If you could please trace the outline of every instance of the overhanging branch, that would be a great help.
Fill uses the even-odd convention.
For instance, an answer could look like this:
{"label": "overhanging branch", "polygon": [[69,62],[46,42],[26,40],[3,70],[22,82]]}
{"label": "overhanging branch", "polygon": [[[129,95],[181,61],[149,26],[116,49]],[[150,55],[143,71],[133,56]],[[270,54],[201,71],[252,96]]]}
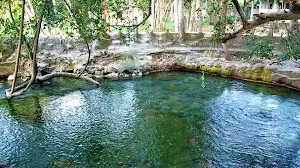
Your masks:
{"label": "overhanging branch", "polygon": [[300,14],[286,13],[267,13],[263,14],[257,14],[254,16],[258,17],[257,19],[251,22],[248,22],[248,24],[243,26],[242,28],[235,32],[230,34],[228,34],[223,38],[222,43],[224,43],[231,39],[235,38],[241,35],[247,31],[252,29],[263,24],[271,21],[282,20],[296,20],[300,19]]}

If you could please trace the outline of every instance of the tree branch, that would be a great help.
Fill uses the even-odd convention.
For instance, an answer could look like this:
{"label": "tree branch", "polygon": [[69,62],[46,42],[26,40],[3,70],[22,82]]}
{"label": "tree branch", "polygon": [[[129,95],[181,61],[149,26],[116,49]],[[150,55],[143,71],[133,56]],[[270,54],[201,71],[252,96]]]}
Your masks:
{"label": "tree branch", "polygon": [[271,21],[282,20],[296,20],[300,19],[300,14],[286,13],[268,13],[264,14],[258,14],[254,15],[258,17],[259,18],[251,22],[248,22],[248,24],[243,26],[242,28],[235,32],[230,34],[228,34],[223,38],[222,43],[224,43],[231,39],[235,38],[241,35],[247,31],[252,29],[258,26]]}
{"label": "tree branch", "polygon": [[300,19],[300,14],[288,13],[265,13],[263,14],[257,14],[253,15],[255,16],[262,20],[272,21],[281,20],[296,20]]}
{"label": "tree branch", "polygon": [[238,0],[231,0],[240,16],[243,24],[244,25],[248,24],[247,18],[246,17],[244,11],[239,4]]}
{"label": "tree branch", "polygon": [[88,59],[84,68],[80,73],[78,76],[80,77],[84,72],[85,70],[86,72],[86,69],[90,61],[91,53],[88,42],[86,41],[85,41],[88,51]]}
{"label": "tree branch", "polygon": [[150,17],[152,12],[151,7],[151,0],[148,0],[149,4],[148,9],[148,13],[147,15],[140,23],[131,25],[108,25],[106,26],[117,27],[131,27],[132,29],[128,32],[125,34],[127,35],[131,33],[137,28],[141,25],[145,23],[149,18]]}

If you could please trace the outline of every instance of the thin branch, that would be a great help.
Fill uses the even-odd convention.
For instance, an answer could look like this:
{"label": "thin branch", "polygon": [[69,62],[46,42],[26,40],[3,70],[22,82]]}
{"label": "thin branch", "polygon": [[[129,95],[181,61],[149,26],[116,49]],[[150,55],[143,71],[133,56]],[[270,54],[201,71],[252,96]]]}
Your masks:
{"label": "thin branch", "polygon": [[[88,53],[88,59],[86,64],[83,70],[79,73],[78,77],[79,77],[85,72],[88,65],[90,61],[91,53],[91,51],[87,40],[85,39],[84,38],[87,47]],[[68,2],[65,0],[64,1],[65,5],[67,6],[68,10],[70,13],[72,17],[74,17],[76,23],[76,16]],[[76,25],[76,28],[79,29],[78,25]]]}
{"label": "thin branch", "polygon": [[8,0],[8,4],[10,17],[13,22],[14,22],[14,18],[12,12],[11,4],[11,0]]}
{"label": "thin branch", "polygon": [[109,25],[107,26],[120,27],[132,27],[132,29],[130,31],[125,34],[125,36],[130,34],[131,33],[137,28],[143,24],[148,20],[151,15],[152,12],[151,7],[151,0],[148,0],[149,5],[148,8],[148,13],[146,17],[139,23],[137,24],[131,25],[125,26],[127,25]]}
{"label": "thin branch", "polygon": [[80,73],[78,76],[79,77],[85,72],[88,65],[90,61],[91,53],[88,42],[86,41],[85,40],[88,51],[88,59],[86,64],[84,68]]}
{"label": "thin branch", "polygon": [[238,0],[232,0],[232,2],[234,5],[241,18],[243,25],[248,24],[247,18],[246,17],[244,11],[239,4]]}

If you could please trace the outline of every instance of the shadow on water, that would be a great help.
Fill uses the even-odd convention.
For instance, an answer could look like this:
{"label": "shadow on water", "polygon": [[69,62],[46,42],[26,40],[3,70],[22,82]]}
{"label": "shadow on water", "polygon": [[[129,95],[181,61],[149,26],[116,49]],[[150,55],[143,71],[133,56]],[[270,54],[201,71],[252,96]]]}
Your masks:
{"label": "shadow on water", "polygon": [[300,167],[300,97],[298,93],[288,89],[255,84],[209,76],[205,77],[204,86],[200,74],[171,72],[153,74],[142,78],[110,81],[102,81],[100,87],[95,88],[82,81],[57,79],[42,88],[36,87],[31,90],[29,95],[10,100],[0,99],[0,162],[9,165],[13,163],[18,167],[184,167]]}

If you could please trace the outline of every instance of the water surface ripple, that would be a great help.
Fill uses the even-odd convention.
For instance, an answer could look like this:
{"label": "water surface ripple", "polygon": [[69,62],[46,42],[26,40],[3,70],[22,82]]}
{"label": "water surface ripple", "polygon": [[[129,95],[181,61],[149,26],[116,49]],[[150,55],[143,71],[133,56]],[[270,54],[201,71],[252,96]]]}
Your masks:
{"label": "water surface ripple", "polygon": [[[81,81],[58,79],[42,88],[36,87],[32,89],[29,95],[17,99],[9,100],[2,98],[0,102],[0,166],[27,167],[189,167],[285,167],[295,168],[300,167],[300,93],[289,89],[250,83],[209,76],[206,76],[204,83],[201,79],[201,74],[172,72],[154,74],[142,78],[111,81],[103,81],[100,87],[95,88]],[[5,84],[0,91],[5,89]]]}

